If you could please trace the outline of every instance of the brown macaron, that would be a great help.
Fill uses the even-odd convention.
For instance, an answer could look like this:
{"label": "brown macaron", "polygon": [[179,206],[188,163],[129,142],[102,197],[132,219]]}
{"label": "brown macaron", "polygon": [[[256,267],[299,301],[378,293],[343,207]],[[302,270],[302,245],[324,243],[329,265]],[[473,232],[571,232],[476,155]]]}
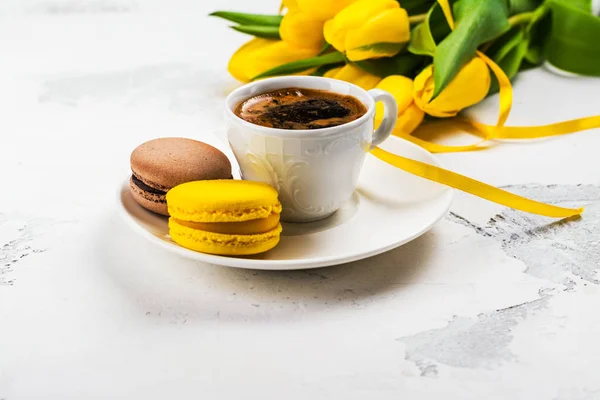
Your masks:
{"label": "brown macaron", "polygon": [[130,181],[130,189],[133,197],[140,205],[149,210],[164,215],[168,215],[167,206],[165,197],[168,190],[180,184],[192,181],[203,180],[232,179],[231,164],[227,156],[217,149],[203,142],[184,138],[159,138],[143,143],[132,152],[130,159],[132,174]]}

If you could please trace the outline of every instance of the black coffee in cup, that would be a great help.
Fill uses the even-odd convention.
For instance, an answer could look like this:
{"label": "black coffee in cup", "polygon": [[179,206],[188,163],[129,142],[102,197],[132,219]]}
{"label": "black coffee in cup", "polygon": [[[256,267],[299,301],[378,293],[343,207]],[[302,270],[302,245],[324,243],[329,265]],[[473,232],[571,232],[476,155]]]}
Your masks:
{"label": "black coffee in cup", "polygon": [[299,88],[293,88],[280,89],[254,96],[243,101],[236,106],[234,112],[237,116],[248,122],[262,126],[275,128],[296,130],[305,129],[316,129],[337,126],[356,120],[365,114],[368,109],[355,97],[322,90]]}

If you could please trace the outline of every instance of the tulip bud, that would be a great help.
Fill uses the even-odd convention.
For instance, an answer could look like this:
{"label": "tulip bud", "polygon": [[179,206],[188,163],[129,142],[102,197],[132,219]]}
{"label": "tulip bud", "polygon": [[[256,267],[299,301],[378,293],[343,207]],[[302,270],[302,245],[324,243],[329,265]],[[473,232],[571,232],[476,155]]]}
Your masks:
{"label": "tulip bud", "polygon": [[399,2],[392,0],[358,0],[342,10],[332,19],[326,22],[324,26],[324,36],[327,41],[340,52],[344,52],[349,60],[354,61],[383,57],[391,57],[398,53],[410,39],[410,28],[407,11],[399,7]]}
{"label": "tulip bud", "polygon": [[299,10],[299,8],[297,0],[282,0],[281,9],[286,8],[291,11],[295,11]]}
{"label": "tulip bud", "polygon": [[[407,135],[413,132],[420,124],[423,120],[424,116],[424,112],[414,103],[413,96],[413,79],[398,75],[393,75],[387,77],[380,81],[376,88],[384,90],[390,93],[396,100],[398,107],[398,118],[393,133],[398,136]],[[375,122],[375,128],[379,126],[383,118],[384,111],[382,103],[377,103],[376,107]]]}
{"label": "tulip bud", "polygon": [[321,49],[324,41],[323,32],[323,22],[312,18],[312,16],[301,11],[289,10],[284,16],[280,25],[279,32],[282,39],[294,46],[299,47],[317,49]]}
{"label": "tulip bud", "polygon": [[435,90],[433,72],[433,65],[428,66],[415,78],[413,95],[416,104],[427,114],[438,117],[451,117],[456,115],[463,109],[478,103],[484,99],[487,95],[491,84],[491,77],[487,66],[484,61],[477,57],[474,58],[465,65],[448,85],[433,101],[431,99]]}
{"label": "tulip bud", "polygon": [[332,69],[325,73],[324,76],[352,83],[366,90],[369,90],[375,87],[382,79],[366,72],[351,63],[344,66]]}
{"label": "tulip bud", "polygon": [[235,78],[243,82],[248,82],[261,73],[283,64],[316,56],[320,50],[296,47],[285,41],[270,40],[259,38],[254,38],[240,47],[233,55],[229,61],[228,70]]}
{"label": "tulip bud", "polygon": [[284,3],[289,9],[294,9],[294,7],[298,7],[303,12],[311,16],[311,18],[322,21],[326,21],[332,18],[347,6],[355,2],[357,0],[285,0]]}

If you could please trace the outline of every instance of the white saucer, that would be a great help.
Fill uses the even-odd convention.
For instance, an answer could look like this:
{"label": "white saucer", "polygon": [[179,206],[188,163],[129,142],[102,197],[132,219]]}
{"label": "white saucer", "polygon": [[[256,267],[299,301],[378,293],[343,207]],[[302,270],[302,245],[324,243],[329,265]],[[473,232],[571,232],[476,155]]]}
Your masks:
{"label": "white saucer", "polygon": [[[176,254],[199,261],[226,266],[252,269],[275,270],[288,270],[321,267],[355,261],[387,251],[410,241],[426,232],[448,212],[454,192],[446,187],[411,175],[368,155],[359,180],[359,185],[352,199],[331,217],[317,222],[300,224],[284,223],[281,241],[275,248],[263,254],[249,257],[231,257],[211,255],[188,250],[172,242],[168,234],[167,219],[144,209],[135,202],[130,194],[128,179],[120,186],[118,194],[118,207],[122,216],[129,225],[152,243]],[[435,165],[439,165],[438,161],[424,149],[401,139],[390,137],[381,147],[391,152]]]}

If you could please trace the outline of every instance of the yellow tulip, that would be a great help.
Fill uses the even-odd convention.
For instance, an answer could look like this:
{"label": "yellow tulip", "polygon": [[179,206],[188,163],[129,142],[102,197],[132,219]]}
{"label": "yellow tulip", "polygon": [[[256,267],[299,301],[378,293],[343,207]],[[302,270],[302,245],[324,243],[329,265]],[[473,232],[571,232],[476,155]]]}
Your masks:
{"label": "yellow tulip", "polygon": [[[413,80],[403,76],[393,75],[387,77],[380,81],[376,88],[384,90],[390,93],[396,100],[398,107],[398,119],[394,128],[393,133],[398,136],[407,135],[413,132],[420,124],[423,120],[424,116],[424,112],[414,103],[413,96]],[[375,126],[378,127],[383,119],[383,113],[384,109],[382,103],[377,103],[376,107],[375,122]]]}
{"label": "yellow tulip", "polygon": [[411,103],[411,105],[403,112],[399,114],[396,124],[393,130],[393,134],[397,136],[409,135],[417,129],[423,120],[425,114],[415,103]]}
{"label": "yellow tulip", "polygon": [[351,64],[348,64],[342,67],[334,68],[326,72],[323,76],[352,83],[366,90],[369,90],[375,87],[382,79],[366,72],[356,66]]}
{"label": "yellow tulip", "polygon": [[283,64],[299,60],[316,56],[320,50],[316,49],[300,48],[291,45],[287,42],[278,40],[270,40],[259,38],[254,38],[240,47],[233,55],[230,60],[228,66],[229,72],[237,79],[243,82],[249,82],[256,76],[270,69]]}
{"label": "yellow tulip", "polygon": [[311,15],[301,11],[289,10],[283,18],[279,28],[279,32],[282,39],[292,45],[297,47],[321,49],[324,41],[323,32],[323,22],[312,18]]}
{"label": "yellow tulip", "polygon": [[280,9],[286,8],[289,10],[299,10],[299,6],[298,5],[297,0],[282,0],[281,4]]}
{"label": "yellow tulip", "polygon": [[468,62],[459,72],[444,90],[433,100],[431,100],[434,90],[433,66],[431,65],[423,70],[415,79],[413,95],[416,104],[427,114],[438,117],[451,117],[456,115],[463,109],[478,103],[484,99],[487,95],[491,84],[491,77],[487,66],[484,61],[477,57]]}
{"label": "yellow tulip", "polygon": [[284,0],[284,4],[291,10],[296,8],[309,15],[314,19],[322,21],[326,21],[332,18],[347,6],[355,2],[357,0]]}
{"label": "yellow tulip", "polygon": [[396,0],[358,0],[342,10],[332,19],[327,21],[324,26],[324,35],[326,40],[340,52],[344,52],[350,61],[357,61],[366,59],[392,56],[398,53],[410,39],[410,29],[407,11],[401,8]]}
{"label": "yellow tulip", "polygon": [[[413,80],[404,76],[396,75],[392,75],[383,79],[377,84],[376,88],[386,91],[394,97],[398,106],[399,114],[409,107],[413,102],[412,92],[413,90]],[[382,119],[384,109],[383,104],[378,103],[376,107],[376,118]]]}

